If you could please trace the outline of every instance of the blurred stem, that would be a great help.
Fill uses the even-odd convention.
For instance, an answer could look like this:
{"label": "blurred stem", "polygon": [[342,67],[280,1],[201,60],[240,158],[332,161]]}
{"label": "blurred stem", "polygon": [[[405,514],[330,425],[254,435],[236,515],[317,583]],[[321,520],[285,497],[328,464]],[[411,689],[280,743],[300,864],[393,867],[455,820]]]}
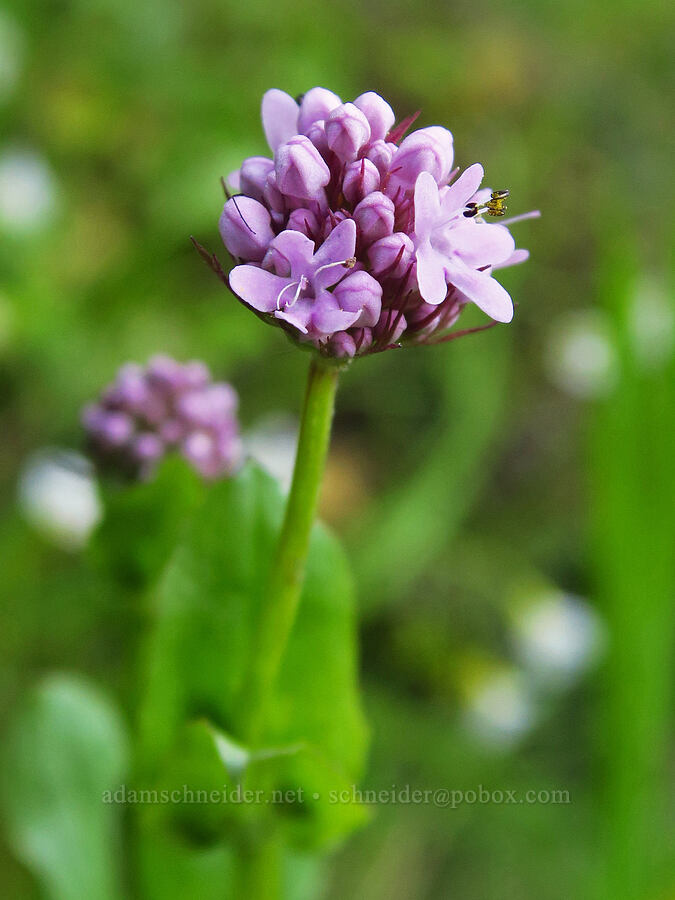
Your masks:
{"label": "blurred stem", "polygon": [[606,241],[599,293],[613,325],[620,378],[615,388],[595,410],[591,424],[589,460],[591,464],[590,522],[596,590],[612,636],[598,703],[598,747],[602,778],[598,804],[601,838],[596,896],[634,900],[657,895],[659,881],[671,855],[667,794],[668,752],[673,676],[672,640],[675,623],[672,600],[675,593],[675,568],[673,564],[675,488],[675,432],[670,425],[675,397],[675,358],[666,366],[644,366],[635,350],[633,317],[641,279],[632,241],[603,229]]}
{"label": "blurred stem", "polygon": [[282,892],[282,865],[281,846],[277,837],[272,835],[267,837],[241,845],[238,857],[238,865],[236,871],[236,883],[233,895],[248,900],[278,900]]}
{"label": "blurred stem", "polygon": [[339,372],[336,366],[314,358],[310,365],[302,415],[293,478],[279,539],[266,590],[263,597],[252,659],[252,665],[243,712],[247,741],[253,745],[259,740],[265,720],[266,710],[295,619],[302,586],[312,527],[315,517],[328,448]]}

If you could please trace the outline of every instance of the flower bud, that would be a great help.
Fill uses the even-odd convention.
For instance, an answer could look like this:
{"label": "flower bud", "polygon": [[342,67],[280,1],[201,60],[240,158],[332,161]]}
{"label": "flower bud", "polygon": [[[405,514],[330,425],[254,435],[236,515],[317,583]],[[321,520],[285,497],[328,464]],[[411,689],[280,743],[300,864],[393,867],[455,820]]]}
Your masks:
{"label": "flower bud", "polygon": [[347,332],[342,331],[332,336],[328,342],[328,346],[331,356],[341,359],[344,358],[352,358],[356,353],[356,343],[353,337]]}
{"label": "flower bud", "polygon": [[380,175],[374,163],[367,159],[354,160],[346,168],[342,186],[343,193],[347,201],[352,204],[356,204],[368,194],[378,190],[380,183]]}
{"label": "flower bud", "polygon": [[191,360],[182,366],[182,374],[183,382],[186,387],[194,388],[203,387],[211,381],[211,374],[207,365],[199,360]]}
{"label": "flower bud", "polygon": [[377,323],[381,312],[382,287],[373,277],[363,270],[358,270],[347,276],[334,288],[333,295],[337,300],[340,308],[348,312],[356,312],[360,310],[361,314],[354,324],[355,326],[372,327]]}
{"label": "flower bud", "polygon": [[383,275],[394,278],[401,278],[407,273],[414,256],[414,245],[411,239],[406,233],[396,232],[380,239],[370,246],[368,250],[368,255],[373,274],[377,276]]}
{"label": "flower bud", "polygon": [[298,118],[298,132],[305,134],[313,123],[326,119],[332,111],[342,103],[341,99],[331,91],[320,87],[315,87],[306,92],[301,101]]}
{"label": "flower bud", "polygon": [[333,110],[325,122],[326,137],[328,145],[341,162],[348,162],[355,159],[361,147],[369,141],[371,132],[369,123],[364,113],[351,103],[346,103]]}
{"label": "flower bud", "polygon": [[365,197],[357,206],[353,213],[359,232],[359,237],[362,243],[367,245],[393,232],[395,208],[393,202],[381,192],[373,192]]}
{"label": "flower bud", "polygon": [[380,339],[386,335],[388,340],[392,343],[397,342],[407,328],[407,324],[405,316],[401,314],[399,310],[392,308],[383,311],[381,316],[373,331],[375,338]]}
{"label": "flower bud", "polygon": [[319,234],[320,226],[319,221],[315,213],[308,209],[304,208],[299,208],[292,211],[287,222],[286,229],[298,231],[304,234],[308,237],[314,240],[314,236]]}
{"label": "flower bud", "polygon": [[267,177],[274,169],[274,164],[271,159],[264,157],[251,157],[244,160],[239,171],[239,182],[238,191],[261,202],[263,201]]}
{"label": "flower bud", "polygon": [[315,199],[322,194],[322,189],[330,182],[330,171],[320,154],[309,139],[303,135],[298,135],[276,149],[275,158],[276,185],[283,194],[302,199]]}
{"label": "flower bud", "polygon": [[407,189],[413,188],[418,175],[424,171],[429,172],[440,186],[446,182],[452,169],[453,157],[453,141],[451,133],[446,129],[439,126],[434,126],[414,131],[402,141],[391,162],[390,173],[392,187],[402,186]]}
{"label": "flower bud", "polygon": [[270,211],[271,219],[275,224],[280,224],[284,219],[286,212],[286,202],[284,197],[277,185],[276,172],[273,170],[268,174],[264,188],[264,197],[263,202]]}
{"label": "flower bud", "polygon": [[227,417],[233,416],[236,410],[237,402],[235,392],[228,384],[211,384],[206,388],[187,391],[180,396],[177,403],[177,411],[180,417],[192,426],[210,428]]}
{"label": "flower bud", "polygon": [[236,196],[226,202],[219,223],[220,234],[227,249],[233,256],[250,261],[259,261],[263,258],[266,248],[274,236],[270,223],[270,215],[266,208],[255,199],[244,196]]}
{"label": "flower bud", "polygon": [[112,404],[123,406],[137,414],[141,412],[148,399],[149,391],[142,368],[133,364],[127,364],[121,368],[116,382],[113,387],[104,393],[104,399]]}
{"label": "flower bud", "polygon": [[[141,371],[151,385],[172,391],[180,388],[183,384],[183,370],[181,365],[169,356],[162,354],[156,354],[151,357],[145,370],[132,364],[134,370]],[[127,369],[126,365],[120,374],[120,379],[123,380]]]}
{"label": "flower bud", "polygon": [[428,336],[435,332],[444,330],[451,327],[457,320],[466,303],[457,299],[438,305],[429,304],[422,302],[407,311],[408,332],[414,335],[416,339]]}
{"label": "flower bud", "polygon": [[376,140],[371,143],[367,149],[366,158],[373,162],[379,173],[382,180],[389,170],[392,159],[398,148],[395,144],[387,142],[383,140]]}
{"label": "flower bud", "polygon": [[354,100],[354,105],[363,112],[369,122],[371,134],[371,140],[383,140],[392,128],[395,122],[395,115],[390,105],[380,96],[374,92],[366,92]]}
{"label": "flower bud", "polygon": [[151,432],[143,432],[136,437],[132,445],[132,452],[137,461],[142,463],[153,462],[159,459],[163,454],[165,449],[162,440],[155,434]]}
{"label": "flower bud", "polygon": [[290,95],[278,89],[270,89],[262,96],[261,113],[263,128],[268,144],[272,151],[297,133],[298,109],[298,104]]}
{"label": "flower bud", "polygon": [[364,328],[351,328],[348,332],[344,331],[333,334],[327,343],[327,349],[330,355],[336,358],[350,358],[354,356],[358,353],[362,353],[373,344],[372,328],[366,327]]}
{"label": "flower bud", "polygon": [[372,346],[374,340],[373,335],[373,328],[361,328],[359,329],[354,329],[352,332],[358,352],[362,352],[371,346]]}
{"label": "flower bud", "polygon": [[324,229],[323,240],[327,239],[330,233],[343,221],[350,217],[347,213],[339,209],[338,211],[332,212],[326,218],[324,222]]}
{"label": "flower bud", "polygon": [[109,447],[122,447],[129,441],[133,434],[134,430],[134,426],[131,417],[122,412],[109,411],[103,414],[96,423],[96,427],[93,430],[94,437]]}
{"label": "flower bud", "polygon": [[330,148],[329,148],[327,140],[324,121],[317,121],[310,126],[307,130],[306,135],[319,152],[323,155],[328,154]]}
{"label": "flower bud", "polygon": [[210,472],[210,465],[215,455],[215,441],[213,435],[204,431],[192,431],[185,439],[182,444],[182,451],[184,456],[203,474],[208,475]]}

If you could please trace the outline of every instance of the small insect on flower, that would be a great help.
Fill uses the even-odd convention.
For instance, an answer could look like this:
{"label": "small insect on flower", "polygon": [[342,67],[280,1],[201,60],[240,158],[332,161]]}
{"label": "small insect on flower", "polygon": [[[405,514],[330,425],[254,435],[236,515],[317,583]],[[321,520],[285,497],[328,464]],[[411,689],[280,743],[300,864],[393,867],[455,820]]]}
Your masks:
{"label": "small insect on flower", "polygon": [[484,207],[480,207],[479,203],[469,202],[463,216],[467,218],[472,218],[485,213],[494,217],[501,217],[505,215],[508,207],[505,202],[509,195],[509,190],[505,189],[504,190],[492,191],[490,199],[486,202]]}

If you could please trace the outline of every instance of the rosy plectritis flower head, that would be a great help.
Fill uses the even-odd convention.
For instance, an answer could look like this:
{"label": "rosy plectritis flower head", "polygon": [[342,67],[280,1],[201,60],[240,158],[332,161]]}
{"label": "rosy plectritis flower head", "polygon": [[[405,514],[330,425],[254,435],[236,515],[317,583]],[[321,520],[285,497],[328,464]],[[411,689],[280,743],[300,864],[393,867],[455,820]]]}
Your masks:
{"label": "rosy plectritis flower head", "polygon": [[484,216],[503,216],[506,191],[480,190],[484,169],[476,163],[460,174],[454,168],[453,137],[447,129],[435,125],[404,135],[412,119],[395,126],[395,113],[385,100],[371,91],[346,104],[331,92],[317,86],[297,101],[278,89],[267,91],[262,100],[263,129],[275,158],[251,157],[229,179],[239,193],[228,198],[219,223],[222,240],[238,263],[229,275],[229,286],[243,302],[298,341],[311,344],[325,356],[346,357],[378,351],[404,342],[419,343],[441,338],[468,302],[475,304],[496,322],[510,322],[514,306],[508,293],[493,276],[494,270],[525,260],[528,252],[517,249],[506,224],[492,224]]}
{"label": "rosy plectritis flower head", "polygon": [[236,413],[238,401],[237,394],[229,384],[213,382],[207,367],[198,360],[182,364],[166,356],[154,356],[145,367],[131,363],[120,369],[114,382],[105,389],[100,400],[84,409],[82,419],[92,449],[99,460],[129,474],[145,479],[151,476],[159,462],[169,451],[178,450],[203,477],[210,479],[231,475],[240,459],[241,451]]}

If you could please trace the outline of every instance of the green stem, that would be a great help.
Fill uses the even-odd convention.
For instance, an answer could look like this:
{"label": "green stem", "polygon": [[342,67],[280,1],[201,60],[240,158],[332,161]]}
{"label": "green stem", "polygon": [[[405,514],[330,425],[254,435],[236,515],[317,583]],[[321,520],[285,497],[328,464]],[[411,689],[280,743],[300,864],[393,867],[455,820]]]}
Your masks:
{"label": "green stem", "polygon": [[261,836],[256,840],[251,840],[240,845],[234,877],[234,895],[249,900],[278,900],[282,892],[282,862],[281,845],[275,835]]}
{"label": "green stem", "polygon": [[266,590],[262,601],[249,682],[246,687],[245,730],[249,743],[255,744],[260,738],[266,716],[266,707],[276,679],[296,615],[302,586],[312,526],[315,518],[322,478],[328,449],[339,371],[337,367],[314,358],[310,366],[303,409],[293,478],[282,527]]}

